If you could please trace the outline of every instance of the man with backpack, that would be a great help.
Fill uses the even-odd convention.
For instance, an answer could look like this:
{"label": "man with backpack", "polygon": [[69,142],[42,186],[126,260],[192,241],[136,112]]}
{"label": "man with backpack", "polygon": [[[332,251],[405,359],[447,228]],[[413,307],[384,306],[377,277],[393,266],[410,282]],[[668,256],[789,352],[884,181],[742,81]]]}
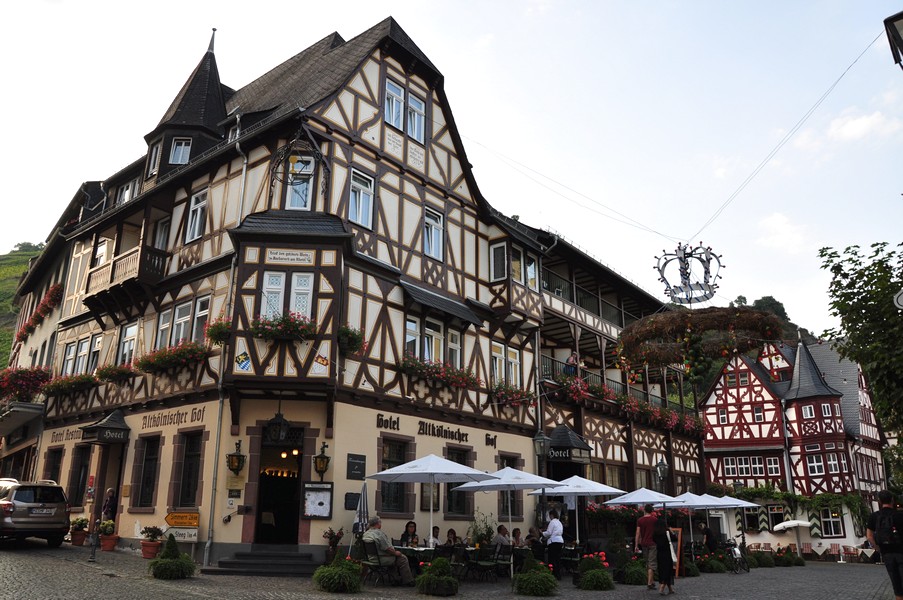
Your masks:
{"label": "man with backpack", "polygon": [[872,545],[880,550],[885,566],[890,577],[896,600],[903,600],[903,512],[895,510],[895,503],[893,493],[883,489],[878,495],[880,509],[869,517],[867,528],[867,538]]}

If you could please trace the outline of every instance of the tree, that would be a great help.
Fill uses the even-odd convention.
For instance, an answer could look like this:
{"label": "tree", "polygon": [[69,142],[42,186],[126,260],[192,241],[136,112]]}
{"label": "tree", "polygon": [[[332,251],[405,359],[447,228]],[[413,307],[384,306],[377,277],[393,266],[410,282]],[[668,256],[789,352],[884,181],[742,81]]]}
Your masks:
{"label": "tree", "polygon": [[753,309],[769,312],[779,317],[782,321],[789,322],[789,318],[787,315],[784,305],[773,297],[771,296],[766,296],[754,301],[752,305]]}
{"label": "tree", "polygon": [[734,306],[746,306],[747,304],[747,299],[746,297],[742,295],[738,295],[736,299],[729,305]]}
{"label": "tree", "polygon": [[830,271],[832,278],[828,291],[832,316],[840,317],[840,328],[826,331],[824,336],[832,340],[842,356],[859,363],[867,377],[874,407],[886,428],[903,429],[903,353],[899,352],[900,341],[903,337],[903,318],[893,302],[894,296],[903,289],[903,255],[899,251],[903,244],[898,244],[895,250],[888,249],[888,242],[871,244],[871,253],[866,256],[859,246],[849,246],[841,253],[827,246],[819,251],[823,269]]}
{"label": "tree", "polygon": [[35,244],[27,242],[17,243],[14,247],[14,252],[35,252],[39,251],[43,249],[44,245],[43,243]]}

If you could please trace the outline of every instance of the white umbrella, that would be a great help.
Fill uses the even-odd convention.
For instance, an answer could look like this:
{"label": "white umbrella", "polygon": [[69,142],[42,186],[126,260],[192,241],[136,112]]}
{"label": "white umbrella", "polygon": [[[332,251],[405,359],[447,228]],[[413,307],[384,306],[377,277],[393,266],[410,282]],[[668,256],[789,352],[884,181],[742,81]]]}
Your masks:
{"label": "white umbrella", "polygon": [[[554,488],[553,495],[558,495],[576,497],[587,497],[594,496],[624,494],[624,491],[616,488],[575,475],[560,482],[561,487]],[[576,517],[576,533],[577,541],[579,544],[579,525],[580,515],[578,510]],[[543,493],[542,489],[530,493],[530,495],[539,495]]]}
{"label": "white umbrella", "polygon": [[[506,467],[491,474],[496,479],[466,483],[456,487],[453,491],[504,491],[508,492],[519,490],[541,488],[556,488],[556,492],[561,483],[509,467]],[[511,495],[508,494],[508,506],[509,535],[512,527],[511,516]],[[513,560],[510,565],[513,582]]]}
{"label": "white umbrella", "polygon": [[800,527],[804,527],[808,528],[811,527],[811,522],[802,520],[789,520],[781,522],[773,527],[773,531],[781,531],[792,528]]}
{"label": "white umbrella", "polygon": [[[706,497],[694,494],[690,492],[685,492],[675,498],[683,501],[682,508],[687,508],[693,510],[698,509],[700,510],[712,508],[721,508],[725,506],[716,497]],[[691,549],[693,548],[694,536],[692,517],[689,523],[689,531],[690,535]],[[695,552],[694,557],[695,560]]]}
{"label": "white umbrella", "polygon": [[430,483],[430,523],[429,534],[432,535],[433,521],[433,502],[434,484],[439,483],[452,483],[476,481],[482,481],[495,478],[495,476],[431,454],[415,460],[368,476],[368,478],[389,483]]}
{"label": "white umbrella", "polygon": [[641,487],[641,488],[605,502],[606,505],[627,505],[658,504],[672,503],[683,504],[683,502],[671,496]]}

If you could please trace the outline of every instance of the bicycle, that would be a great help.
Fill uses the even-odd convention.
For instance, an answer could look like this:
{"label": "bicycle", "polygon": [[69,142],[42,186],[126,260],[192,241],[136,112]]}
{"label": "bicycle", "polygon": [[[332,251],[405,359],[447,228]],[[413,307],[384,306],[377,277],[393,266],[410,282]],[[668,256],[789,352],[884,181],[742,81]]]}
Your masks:
{"label": "bicycle", "polygon": [[735,539],[731,538],[724,543],[725,551],[725,559],[726,567],[734,573],[738,575],[741,571],[749,573],[750,569],[748,562],[741,549],[738,545]]}

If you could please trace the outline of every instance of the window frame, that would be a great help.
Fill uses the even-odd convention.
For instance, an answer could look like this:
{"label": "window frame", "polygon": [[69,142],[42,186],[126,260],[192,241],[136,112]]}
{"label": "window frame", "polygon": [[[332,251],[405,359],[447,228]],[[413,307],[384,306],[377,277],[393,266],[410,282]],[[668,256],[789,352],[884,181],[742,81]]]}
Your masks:
{"label": "window frame", "polygon": [[506,346],[505,358],[506,382],[509,385],[520,388],[522,384],[521,368],[522,360],[521,350],[510,346]]}
{"label": "window frame", "polygon": [[76,350],[76,341],[65,344],[63,360],[61,368],[61,376],[69,376],[74,374]]}
{"label": "window frame", "polygon": [[820,454],[810,454],[806,456],[806,471],[808,476],[821,476],[825,475],[825,467],[823,459]]}
{"label": "window frame", "polygon": [[171,229],[171,217],[167,216],[158,220],[154,226],[154,230],[153,247],[160,250],[167,251],[169,247],[169,240]]}
{"label": "window frame", "polygon": [[505,376],[506,357],[505,344],[493,340],[490,345],[491,351],[491,357],[490,361],[491,367],[490,372],[491,384],[494,386],[505,383],[504,374]]}
{"label": "window frame", "polygon": [[780,504],[769,504],[765,506],[769,522],[769,530],[774,530],[775,525],[782,523],[785,519],[784,506]]}
{"label": "window frame", "polygon": [[[507,242],[500,242],[489,245],[489,273],[491,282],[504,281],[508,276],[508,265]],[[501,264],[497,265],[496,262],[498,258],[501,258]]]}
{"label": "window frame", "polygon": [[[351,169],[350,186],[348,210],[348,220],[367,229],[372,229],[372,223],[373,211],[375,200],[375,182],[374,178],[356,169]],[[366,209],[366,218],[362,215]]]}
{"label": "window frame", "polygon": [[[162,445],[160,436],[141,437],[140,463],[137,463],[139,456],[136,457],[136,465],[141,464],[135,478],[137,490],[133,507],[138,508],[153,508],[156,504],[157,485],[159,477],[160,458]],[[148,443],[155,446],[155,453],[148,454]]]}
{"label": "window frame", "polygon": [[723,467],[724,477],[737,477],[737,462],[735,457],[724,457],[723,462]]}
{"label": "window frame", "polygon": [[751,464],[750,457],[746,456],[741,457],[737,457],[737,471],[739,477],[751,477]]}
{"label": "window frame", "polygon": [[754,423],[763,423],[765,419],[764,416],[764,408],[761,406],[754,406],[753,409]]}
{"label": "window frame", "polygon": [[839,464],[838,457],[836,452],[831,452],[826,454],[827,472],[830,474],[839,474]]}
{"label": "window frame", "polygon": [[444,358],[443,348],[444,344],[444,327],[442,323],[434,319],[426,318],[423,322],[423,326],[421,334],[422,344],[422,359],[427,361],[442,363]]}
{"label": "window frame", "polygon": [[519,246],[512,245],[511,249],[510,262],[511,276],[513,280],[520,284],[524,284],[524,252]]}
{"label": "window frame", "polygon": [[206,233],[206,221],[208,197],[208,190],[205,189],[193,194],[189,202],[189,207],[186,218],[185,239],[186,244],[200,239]]}
{"label": "window frame", "polygon": [[172,329],[172,319],[174,307],[171,306],[157,313],[157,321],[156,336],[154,350],[158,350],[169,346]]}
{"label": "window frame", "polygon": [[524,277],[525,283],[530,290],[539,291],[539,279],[538,275],[539,271],[539,263],[537,257],[527,252],[526,256],[524,270]]}
{"label": "window frame", "polygon": [[718,425],[726,425],[728,422],[727,416],[727,412],[725,408],[718,408]]}
{"label": "window frame", "polygon": [[814,418],[815,414],[814,407],[811,405],[803,405],[801,408],[802,419],[810,419]]}
{"label": "window frame", "polygon": [[[444,508],[445,517],[454,519],[464,517],[472,517],[473,513],[473,492],[458,493],[453,490],[465,482],[456,482],[454,483],[446,483],[446,490]],[[446,446],[444,459],[466,466],[472,467],[472,451],[467,448],[455,446]]]}
{"label": "window frame", "polygon": [[822,528],[822,538],[835,538],[844,536],[843,518],[841,513],[834,513],[832,508],[822,508],[819,515]]}
{"label": "window frame", "polygon": [[[138,329],[138,321],[135,320],[121,325],[120,330],[119,341],[117,345],[117,358],[116,365],[127,364],[131,364],[135,356],[135,350],[137,341]],[[130,328],[134,328],[134,332],[130,335],[128,332]]]}
{"label": "window frame", "polygon": [[76,342],[76,350],[74,370],[74,374],[82,374],[87,372],[89,354],[90,352],[90,336],[79,340]]}
{"label": "window frame", "polygon": [[765,477],[765,469],[764,460],[762,456],[750,456],[751,474],[752,477]]}
{"label": "window frame", "polygon": [[191,332],[191,340],[198,343],[203,343],[205,338],[205,328],[209,318],[211,303],[211,295],[205,295],[195,299],[194,306],[194,311],[191,320],[192,325]]}
{"label": "window frame", "polygon": [[87,372],[92,373],[96,370],[99,365],[100,352],[102,348],[102,335],[98,333],[99,334],[94,334],[90,337]]}
{"label": "window frame", "polygon": [[[419,97],[408,90],[407,95],[406,124],[408,136],[420,144],[424,144],[425,137],[426,115],[426,102]],[[419,108],[412,105],[412,101],[422,104]]]}
{"label": "window frame", "polygon": [[408,315],[405,319],[405,336],[404,353],[420,359],[421,353],[421,339],[420,318]]}
{"label": "window frame", "polygon": [[[282,315],[284,311],[286,271],[264,271],[263,276],[263,282],[261,286],[261,301],[259,313],[261,317],[271,319]],[[271,283],[270,279],[278,276],[279,284]]]}
{"label": "window frame", "polygon": [[766,465],[767,473],[769,477],[779,477],[781,474],[780,459],[777,457],[766,457]]}
{"label": "window frame", "polygon": [[832,408],[830,403],[822,403],[821,408],[822,418],[828,418],[832,417]]}
{"label": "window frame", "polygon": [[145,174],[146,178],[149,178],[155,176],[159,170],[162,147],[162,141],[158,141],[152,144],[148,152],[148,157]]}
{"label": "window frame", "polygon": [[188,137],[174,137],[171,144],[171,150],[169,160],[169,164],[174,165],[183,165],[189,163],[192,143],[192,138]]}
{"label": "window frame", "polygon": [[[204,430],[199,430],[184,432],[180,432],[178,455],[180,460],[179,479],[174,491],[176,495],[174,499],[174,505],[178,507],[199,507],[201,502],[198,496],[202,491],[201,482],[203,475],[204,441]],[[189,448],[189,444],[196,441],[197,448]]]}
{"label": "window frame", "polygon": [[[313,156],[305,154],[293,154],[287,159],[286,170],[287,177],[285,210],[293,210],[312,211],[315,164],[315,160]],[[302,169],[292,169],[291,165],[297,165],[304,164]],[[305,192],[302,194],[297,191],[301,187],[298,183],[303,184]],[[301,201],[296,204],[295,199],[299,199]],[[292,162],[292,158],[297,159]]]}
{"label": "window frame", "polygon": [[[405,86],[395,82],[392,78],[386,77],[384,108],[384,120],[386,124],[400,131],[404,132],[405,116]],[[397,91],[390,89],[390,86],[395,86]]]}
{"label": "window frame", "polygon": [[[170,333],[170,346],[178,346],[181,342],[190,340],[192,312],[192,301],[187,301],[174,306],[173,309],[172,323]],[[187,312],[180,313],[181,310],[187,308]]]}
{"label": "window frame", "polygon": [[444,215],[436,211],[429,208],[425,208],[424,213],[422,246],[424,255],[439,261],[444,261]]}
{"label": "window frame", "polygon": [[70,464],[69,477],[69,483],[66,490],[66,494],[72,507],[80,507],[84,506],[85,495],[87,488],[87,482],[91,460],[93,445],[89,444],[81,444],[74,447],[72,460]]}
{"label": "window frame", "polygon": [[446,357],[448,364],[455,368],[461,368],[462,363],[461,342],[461,334],[459,331],[449,328],[446,333],[446,345],[447,343]]}
{"label": "window frame", "polygon": [[[299,314],[308,318],[311,318],[313,307],[314,273],[308,272],[292,272],[291,281],[290,312]],[[303,300],[306,297],[306,309]]]}
{"label": "window frame", "polygon": [[[409,507],[407,484],[403,482],[380,482],[379,491],[379,501],[378,512],[383,513],[404,514],[409,512]],[[380,442],[379,462],[382,470],[398,466],[407,462],[411,447],[411,441],[381,435]],[[387,506],[387,498],[391,499],[393,503]]]}

